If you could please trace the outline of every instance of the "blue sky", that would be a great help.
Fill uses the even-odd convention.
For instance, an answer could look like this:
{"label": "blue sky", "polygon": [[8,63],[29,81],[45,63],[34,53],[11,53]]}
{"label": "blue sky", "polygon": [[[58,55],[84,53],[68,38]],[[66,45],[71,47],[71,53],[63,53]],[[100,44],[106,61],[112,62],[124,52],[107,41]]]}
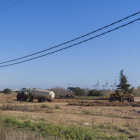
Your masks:
{"label": "blue sky", "polygon": [[[117,85],[119,82],[119,74],[122,69],[124,70],[124,74],[128,77],[128,81],[135,87],[140,86],[140,67],[139,63],[140,57],[140,21],[137,22],[115,31],[89,41],[54,54],[21,64],[3,68],[0,68],[0,89],[9,88],[35,87],[44,89],[58,86],[67,88],[69,83],[73,86],[78,86],[83,88],[87,88],[93,89],[93,85],[97,83],[98,77],[100,80],[100,89],[108,78],[109,87],[114,83],[116,78]],[[24,1],[4,11],[0,12],[0,62],[10,60],[52,47],[95,30],[116,21],[139,11],[140,1],[138,0],[133,1],[123,0],[119,0],[115,1],[111,0],[68,0],[33,0],[35,1],[25,0]],[[88,36],[84,38],[60,47],[61,48],[102,33],[138,18],[140,18],[140,14],[115,25],[94,34]],[[16,0],[0,0],[0,10],[18,1]],[[52,51],[58,50],[56,48]],[[51,50],[47,52],[45,53],[51,52]]]}

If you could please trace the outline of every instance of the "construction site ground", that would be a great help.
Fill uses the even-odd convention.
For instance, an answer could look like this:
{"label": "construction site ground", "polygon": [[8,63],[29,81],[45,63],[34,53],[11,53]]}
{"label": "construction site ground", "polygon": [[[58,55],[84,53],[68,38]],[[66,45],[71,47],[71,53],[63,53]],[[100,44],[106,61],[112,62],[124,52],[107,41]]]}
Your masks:
{"label": "construction site ground", "polygon": [[16,101],[16,93],[13,93],[8,95],[1,93],[0,96],[0,111],[2,116],[13,116],[19,120],[23,121],[24,120],[29,120],[33,122],[38,122],[42,121],[47,123],[49,122],[57,124],[55,125],[74,126],[72,125],[87,127],[91,128],[96,127],[98,127],[101,131],[109,136],[125,137],[127,139],[135,139],[139,140],[140,138],[140,98],[135,98],[136,101],[131,103],[127,102],[110,102],[107,100],[101,100],[95,101],[97,100],[77,99],[55,99],[51,102],[38,103],[36,99],[34,102],[22,101]]}

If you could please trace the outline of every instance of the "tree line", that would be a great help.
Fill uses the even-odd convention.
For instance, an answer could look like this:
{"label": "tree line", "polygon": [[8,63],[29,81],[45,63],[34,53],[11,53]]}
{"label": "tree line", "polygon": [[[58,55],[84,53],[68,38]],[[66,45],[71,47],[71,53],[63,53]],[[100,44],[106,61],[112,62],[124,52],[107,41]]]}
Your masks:
{"label": "tree line", "polygon": [[[57,87],[53,88],[47,90],[50,90],[54,91],[55,95],[56,93],[56,97],[57,97],[61,95],[69,95],[73,94],[77,96],[103,96],[105,95],[107,91],[105,93],[105,90],[101,90],[93,89],[92,90],[80,88],[81,87],[68,87],[67,90],[63,88]],[[124,94],[129,93],[127,94],[132,94],[134,90],[134,87],[130,88],[132,86],[129,84],[128,83],[127,77],[123,74],[123,70],[121,70],[120,73],[119,81],[120,81],[118,86],[117,84],[117,89],[122,89],[124,90]],[[11,90],[7,88],[5,89],[3,90],[5,91],[0,91],[6,94],[11,94]]]}
{"label": "tree line", "polygon": [[[88,91],[84,89],[82,89],[78,87],[68,87],[67,89],[71,91],[77,96],[87,96],[85,95],[90,96],[104,96],[104,90],[96,90],[98,89],[88,90]],[[127,78],[123,73],[123,68],[120,72],[119,82],[120,80],[119,85],[115,86],[118,88],[116,89],[120,89],[124,91],[124,94],[132,94],[134,90],[134,89],[135,88],[130,86],[132,85],[128,84],[128,79],[127,81],[128,76]]]}

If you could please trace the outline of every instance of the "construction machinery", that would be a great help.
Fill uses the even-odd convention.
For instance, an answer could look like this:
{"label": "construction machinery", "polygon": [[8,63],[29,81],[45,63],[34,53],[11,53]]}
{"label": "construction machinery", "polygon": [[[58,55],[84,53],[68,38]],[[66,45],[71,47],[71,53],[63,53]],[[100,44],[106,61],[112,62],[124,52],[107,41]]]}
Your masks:
{"label": "construction machinery", "polygon": [[110,94],[109,101],[109,102],[118,101],[122,102],[120,101],[124,102],[126,100],[129,102],[134,102],[134,96],[131,94],[126,93],[128,92],[124,92],[124,90],[115,90],[115,93],[114,94]]}
{"label": "construction machinery", "polygon": [[28,98],[31,103],[34,99],[38,99],[38,102],[50,101],[54,99],[55,95],[56,94],[52,91],[44,90],[37,89],[35,88],[31,90],[30,89],[30,88],[23,88],[21,93],[18,93],[17,96],[17,100],[19,100],[26,101]]}

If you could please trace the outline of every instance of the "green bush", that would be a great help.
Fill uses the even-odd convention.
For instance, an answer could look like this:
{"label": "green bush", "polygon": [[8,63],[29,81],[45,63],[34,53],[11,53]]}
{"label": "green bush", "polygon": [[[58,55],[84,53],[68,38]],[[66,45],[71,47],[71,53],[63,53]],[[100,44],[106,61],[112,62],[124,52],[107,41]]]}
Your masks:
{"label": "green bush", "polygon": [[5,89],[4,89],[3,93],[7,94],[11,94],[11,90],[7,88]]}
{"label": "green bush", "polygon": [[103,96],[102,92],[98,90],[94,89],[92,90],[90,90],[89,94],[88,92],[88,96]]}
{"label": "green bush", "polygon": [[32,121],[26,121],[22,124],[24,128],[25,127],[31,128],[32,123],[30,122]]}
{"label": "green bush", "polygon": [[8,124],[12,124],[14,126],[19,126],[20,124],[19,120],[18,122],[14,117],[7,117],[5,120],[6,123]]}
{"label": "green bush", "polygon": [[75,89],[75,93],[73,93],[77,96],[85,96],[86,94],[86,90],[84,89],[82,89],[78,87]]}

